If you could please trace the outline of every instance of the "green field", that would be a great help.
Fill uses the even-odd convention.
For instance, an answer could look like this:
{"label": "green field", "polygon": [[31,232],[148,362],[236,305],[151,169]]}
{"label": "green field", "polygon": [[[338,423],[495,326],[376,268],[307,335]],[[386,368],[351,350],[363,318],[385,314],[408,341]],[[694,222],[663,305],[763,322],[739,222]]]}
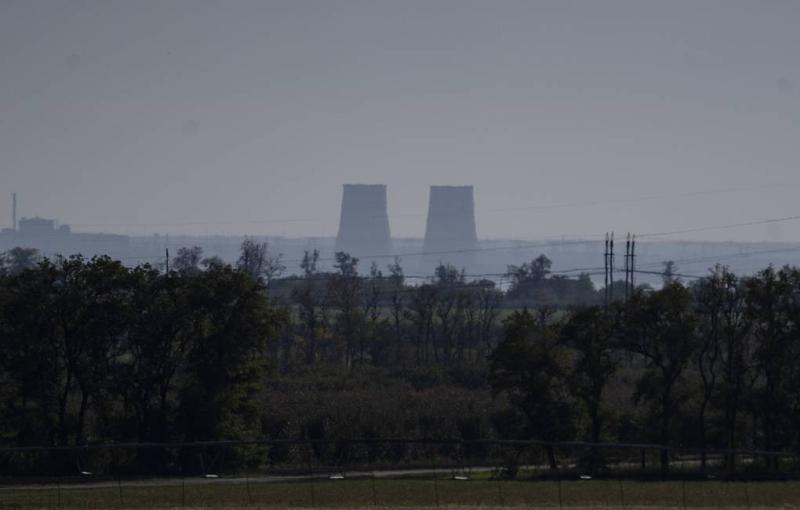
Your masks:
{"label": "green field", "polygon": [[90,488],[76,486],[9,488],[0,488],[0,508],[170,508],[177,507],[210,508],[216,507],[301,508],[347,507],[352,508],[385,507],[554,507],[615,508],[657,507],[668,508],[800,508],[800,482],[734,482],[698,481],[681,482],[593,481],[519,481],[404,479],[366,479],[246,483],[242,481],[219,480],[208,483],[190,483],[165,486],[124,484]]}

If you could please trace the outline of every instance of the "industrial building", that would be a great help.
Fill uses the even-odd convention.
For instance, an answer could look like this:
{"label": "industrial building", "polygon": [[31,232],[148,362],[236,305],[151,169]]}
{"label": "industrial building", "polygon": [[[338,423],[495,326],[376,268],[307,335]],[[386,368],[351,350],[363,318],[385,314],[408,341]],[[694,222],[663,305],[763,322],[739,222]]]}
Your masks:
{"label": "industrial building", "polygon": [[339,228],[335,246],[336,251],[344,251],[367,262],[371,256],[385,257],[392,254],[392,243],[387,208],[387,194],[385,185],[359,184],[344,184],[343,192]]}
{"label": "industrial building", "polygon": [[473,267],[475,260],[475,250],[477,246],[477,232],[475,220],[474,199],[474,191],[472,186],[430,186],[429,203],[423,249],[425,256],[425,267],[442,262],[452,264],[458,267]]}

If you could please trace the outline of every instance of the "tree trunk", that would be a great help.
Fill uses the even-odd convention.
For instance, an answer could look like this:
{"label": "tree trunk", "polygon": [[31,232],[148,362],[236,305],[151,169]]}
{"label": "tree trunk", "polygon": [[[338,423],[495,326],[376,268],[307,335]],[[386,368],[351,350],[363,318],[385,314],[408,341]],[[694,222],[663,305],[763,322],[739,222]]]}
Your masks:
{"label": "tree trunk", "polygon": [[67,403],[72,384],[72,375],[71,371],[68,371],[66,380],[60,399],[59,406],[58,429],[58,434],[57,434],[59,445],[65,446],[67,441],[66,421]]}
{"label": "tree trunk", "polygon": [[706,451],[707,445],[706,432],[705,413],[708,402],[705,398],[702,404],[699,415],[699,434],[700,438],[701,460],[701,473],[705,473],[707,464],[707,455]]}
{"label": "tree trunk", "polygon": [[[598,404],[593,404],[591,407],[591,439],[592,443],[600,443],[601,423]],[[598,447],[594,446],[591,449],[590,474],[594,475],[600,463]]]}
{"label": "tree trunk", "polygon": [[669,469],[669,456],[668,451],[666,448],[670,440],[670,436],[669,427],[671,415],[671,404],[669,394],[664,394],[662,397],[662,412],[661,435],[661,442],[664,447],[660,451],[660,463],[662,474],[668,473]]}
{"label": "tree trunk", "polygon": [[76,445],[81,445],[84,441],[85,416],[88,408],[89,397],[87,393],[83,390],[81,390],[81,400],[79,410],[77,427],[75,441]]}
{"label": "tree trunk", "polygon": [[545,448],[548,459],[548,462],[551,470],[558,470],[557,460],[555,455],[555,451],[553,446],[549,445],[545,447]]}

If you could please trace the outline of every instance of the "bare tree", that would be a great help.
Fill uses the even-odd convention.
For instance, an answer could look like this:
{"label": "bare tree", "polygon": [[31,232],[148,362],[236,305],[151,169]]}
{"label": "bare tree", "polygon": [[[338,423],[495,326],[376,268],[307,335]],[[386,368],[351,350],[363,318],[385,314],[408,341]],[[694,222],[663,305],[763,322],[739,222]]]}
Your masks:
{"label": "bare tree", "polygon": [[304,341],[304,358],[307,365],[315,365],[318,355],[319,330],[324,322],[324,318],[319,309],[324,299],[316,279],[317,275],[317,263],[319,259],[319,252],[315,250],[311,252],[305,251],[301,264],[303,284],[293,289],[292,294],[292,299],[298,306],[298,310]]}
{"label": "bare tree", "polygon": [[400,263],[402,259],[395,257],[394,262],[387,266],[389,273],[388,281],[390,286],[390,305],[394,336],[394,340],[396,352],[396,359],[400,360],[402,356],[403,344],[402,324],[405,305],[405,300],[403,296],[404,282],[404,274],[403,269]]}
{"label": "bare tree", "polygon": [[[745,303],[743,290],[738,278],[725,267],[717,265],[708,277],[702,280],[694,287],[697,310],[699,318],[699,341],[695,358],[702,385],[702,389],[698,419],[701,452],[702,450],[701,467],[706,468],[707,420],[706,415],[713,398],[718,394],[722,395],[723,424],[728,448],[732,450],[737,447],[736,433],[740,401],[744,390],[747,367],[745,362],[746,340],[751,327],[745,313]],[[727,459],[728,468],[733,469],[735,459],[731,454]]]}
{"label": "bare tree", "polygon": [[363,335],[361,328],[363,315],[361,308],[361,291],[362,283],[357,272],[358,259],[344,252],[336,252],[335,257],[336,261],[334,266],[337,271],[328,282],[328,291],[333,307],[338,311],[335,324],[335,330],[345,348],[345,366],[351,367],[355,356],[355,346],[358,346],[359,360],[363,361],[364,350]]}
{"label": "bare tree", "polygon": [[39,251],[34,248],[15,247],[5,253],[0,254],[0,273],[5,272],[9,274],[16,274],[24,270],[33,268],[42,260]]}
{"label": "bare tree", "polygon": [[200,272],[200,264],[202,259],[203,249],[197,245],[193,247],[183,247],[179,249],[176,256],[173,260],[173,269],[182,273]]}

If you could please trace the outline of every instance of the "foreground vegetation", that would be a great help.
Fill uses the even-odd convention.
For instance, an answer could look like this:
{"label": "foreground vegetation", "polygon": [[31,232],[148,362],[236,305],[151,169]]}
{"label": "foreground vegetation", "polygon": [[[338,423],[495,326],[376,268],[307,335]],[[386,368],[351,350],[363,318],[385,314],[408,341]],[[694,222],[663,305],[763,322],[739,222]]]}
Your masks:
{"label": "foreground vegetation", "polygon": [[[444,263],[428,281],[410,286],[399,261],[360,274],[357,259],[338,252],[332,272],[319,271],[317,252],[306,253],[298,275],[282,276],[283,266],[264,246],[247,241],[236,266],[206,258],[196,249],[182,250],[167,269],[147,265],[131,268],[109,258],[37,260],[33,252],[17,249],[0,264],[0,446],[69,446],[95,442],[168,442],[247,438],[337,440],[356,438],[518,439],[647,442],[705,450],[723,449],[800,450],[800,270],[768,268],[744,279],[715,266],[705,278],[689,283],[679,281],[668,264],[661,289],[619,288],[606,306],[595,303],[599,294],[585,275],[575,279],[552,276],[544,256],[509,270],[512,287],[503,293],[489,281],[471,278]],[[138,455],[124,459],[126,470],[145,474],[178,473],[178,457]],[[9,473],[42,473],[50,469],[74,470],[74,458],[56,467],[44,457],[32,460],[0,455],[0,468]],[[275,448],[266,456],[239,455],[225,460],[232,467],[258,469],[265,463],[285,462],[287,453]],[[582,469],[594,474],[604,461],[595,454],[580,459]],[[565,308],[560,297],[586,295],[586,303]],[[747,469],[778,470],[775,461],[763,458]],[[733,454],[724,460],[727,472],[744,469]],[[557,469],[558,452],[549,448],[546,463]],[[323,462],[336,452],[315,450],[314,455]],[[660,460],[663,473],[671,468],[666,450]],[[395,451],[393,461],[402,462],[408,451]],[[522,307],[500,313],[510,301]]]}
{"label": "foreground vegetation", "polygon": [[354,508],[383,507],[425,507],[446,506],[469,507],[559,507],[612,508],[658,507],[667,508],[796,508],[800,499],[800,482],[693,482],[575,481],[512,481],[431,479],[323,480],[289,482],[247,483],[240,479],[235,481],[194,484],[149,487],[114,485],[105,488],[83,489],[76,487],[21,489],[0,489],[0,508],[105,508],[242,507],[273,508],[296,507],[345,507]]}

